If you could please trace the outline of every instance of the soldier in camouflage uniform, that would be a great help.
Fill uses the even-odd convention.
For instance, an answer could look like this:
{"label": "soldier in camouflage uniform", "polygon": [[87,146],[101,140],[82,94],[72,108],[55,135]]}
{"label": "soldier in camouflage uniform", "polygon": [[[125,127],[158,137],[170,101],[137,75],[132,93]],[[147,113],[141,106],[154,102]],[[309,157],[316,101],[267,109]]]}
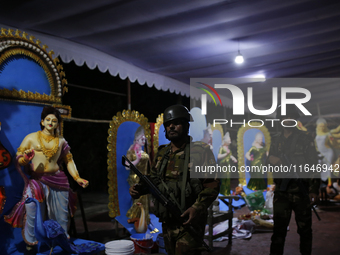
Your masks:
{"label": "soldier in camouflage uniform", "polygon": [[[288,179],[274,178],[275,186],[273,205],[274,209],[273,218],[274,216],[274,227],[270,252],[271,255],[283,254],[285,239],[287,232],[287,228],[290,222],[292,210],[294,211],[296,223],[298,228],[298,232],[300,236],[300,250],[301,254],[311,254],[312,246],[312,217],[311,206],[319,201],[318,197],[320,182],[319,178],[302,179],[303,178]],[[314,140],[307,132],[298,130],[296,127],[284,127],[282,133],[274,137],[269,151],[268,162],[272,165],[276,166],[292,164],[297,166],[309,164],[309,167],[317,164],[317,154],[314,143]],[[281,120],[286,119],[285,125],[290,126],[295,123],[288,123],[288,119],[296,119],[300,116],[297,109],[294,105],[288,105],[292,107],[287,108],[287,117],[281,116],[279,113],[277,119]]]}
{"label": "soldier in camouflage uniform", "polygon": [[[196,165],[204,166],[212,164],[216,165],[214,157],[210,149],[210,146],[202,142],[192,142],[191,138],[188,134],[191,116],[187,108],[181,105],[175,105],[167,108],[164,113],[164,125],[166,134],[166,138],[170,140],[170,144],[160,146],[158,150],[150,176],[156,186],[174,202],[176,203],[183,213],[181,216],[187,219],[183,224],[176,219],[158,202],[154,200],[155,208],[155,213],[162,224],[163,233],[166,251],[170,255],[177,255],[181,254],[192,255],[201,254],[202,249],[202,244],[207,217],[207,209],[215,199],[219,193],[219,181],[215,179],[196,179],[190,178],[190,170]],[[145,193],[142,182],[138,185],[130,188],[130,195],[135,198]],[[195,227],[197,235],[193,236],[188,232],[187,228],[190,224]]]}

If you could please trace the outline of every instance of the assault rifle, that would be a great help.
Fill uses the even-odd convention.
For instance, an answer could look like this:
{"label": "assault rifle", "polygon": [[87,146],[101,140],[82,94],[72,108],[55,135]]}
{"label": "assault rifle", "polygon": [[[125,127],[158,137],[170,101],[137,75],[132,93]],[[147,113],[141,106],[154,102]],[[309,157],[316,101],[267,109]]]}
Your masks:
{"label": "assault rifle", "polygon": [[[304,184],[302,181],[294,171],[293,173],[294,177],[298,178],[297,179],[297,182],[299,189],[303,196],[309,199],[309,195]],[[282,153],[282,154],[280,158],[284,160],[287,164],[287,165],[291,165],[291,162],[289,158],[286,154]],[[287,189],[288,183],[289,183],[291,179],[283,179],[281,186],[283,183],[283,187],[280,188],[286,189],[282,191],[284,191]],[[321,219],[316,210],[314,206],[312,205],[311,207],[312,209],[319,221],[321,221]]]}
{"label": "assault rifle", "polygon": [[[149,191],[154,197],[156,199],[168,210],[173,217],[181,223],[184,223],[187,219],[183,217],[181,217],[182,213],[181,209],[172,201],[162,194],[162,192],[157,188],[149,177],[149,176],[142,174],[132,163],[124,154],[122,157],[122,162],[123,166],[127,167],[131,170],[138,176],[141,181],[147,185]],[[192,236],[196,239],[200,239],[203,237],[198,236],[197,232],[192,225],[186,225],[184,226]],[[209,252],[213,250],[202,240],[201,242],[203,247],[209,251]],[[128,162],[128,165],[125,163]]]}

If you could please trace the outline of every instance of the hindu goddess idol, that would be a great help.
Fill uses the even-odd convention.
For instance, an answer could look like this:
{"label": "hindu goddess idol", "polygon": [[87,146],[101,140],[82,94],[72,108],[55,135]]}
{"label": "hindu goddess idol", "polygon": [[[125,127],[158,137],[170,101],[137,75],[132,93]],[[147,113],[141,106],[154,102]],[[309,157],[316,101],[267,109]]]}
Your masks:
{"label": "hindu goddess idol", "polygon": [[[15,206],[10,214],[5,216],[5,220],[14,227],[19,227],[23,228],[22,234],[24,240],[27,244],[27,250],[38,243],[34,233],[35,207],[34,203],[25,204],[25,199],[28,197],[36,198],[41,204],[42,212],[43,217],[57,221],[67,233],[68,218],[69,208],[72,216],[76,208],[76,196],[70,188],[68,180],[62,168],[62,163],[65,162],[68,172],[79,185],[85,188],[89,185],[88,181],[80,177],[70,151],[70,147],[64,138],[59,135],[59,125],[61,121],[61,117],[59,112],[56,108],[49,106],[45,106],[41,114],[40,131],[29,134],[25,137],[17,151],[15,166],[24,180],[25,184],[22,198]],[[23,165],[24,171],[21,170]]]}

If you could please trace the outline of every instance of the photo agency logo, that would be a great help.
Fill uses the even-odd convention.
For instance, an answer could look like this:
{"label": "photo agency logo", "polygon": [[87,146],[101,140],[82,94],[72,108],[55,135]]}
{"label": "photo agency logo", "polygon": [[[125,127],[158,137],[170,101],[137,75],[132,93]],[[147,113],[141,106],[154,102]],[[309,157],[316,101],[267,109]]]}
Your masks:
{"label": "photo agency logo", "polygon": [[[207,95],[205,94],[201,94],[201,107],[202,115],[206,115],[207,109]],[[210,89],[217,97],[221,105],[222,107],[223,105],[221,99],[219,95],[215,89],[209,85],[201,82],[197,82],[197,83],[202,85]],[[211,92],[204,88],[200,87],[197,88],[200,89],[205,92],[211,97],[215,104],[216,107],[217,105],[217,103],[214,97]]]}
{"label": "photo agency logo", "polygon": [[[264,178],[268,173],[277,175],[281,178],[286,178],[292,169],[297,171],[300,169],[282,165],[281,168],[266,165],[265,156],[269,149],[270,141],[270,135],[267,128],[276,126],[293,128],[298,125],[296,111],[301,116],[312,116],[312,110],[310,102],[312,97],[310,89],[310,80],[294,79],[270,79],[263,81],[259,79],[249,79],[195,78],[190,80],[190,96],[196,99],[195,104],[190,106],[194,121],[190,125],[190,133],[194,141],[201,141],[207,143],[215,156],[213,162],[205,162],[201,165],[195,165],[193,160],[190,176],[194,178],[244,178],[249,175],[256,179]],[[191,158],[200,158],[196,154],[197,148],[191,147]],[[231,147],[232,142],[237,145],[237,151],[232,152]],[[205,131],[211,126],[210,133]]]}
{"label": "photo agency logo", "polygon": [[[309,102],[311,98],[311,94],[308,89],[300,87],[293,87],[289,86],[285,87],[280,83],[280,87],[275,87],[275,82],[271,84],[271,97],[261,101],[271,101],[271,105],[270,108],[264,109],[257,108],[254,103],[256,99],[253,92],[253,87],[248,86],[245,90],[246,96],[241,88],[236,85],[229,83],[227,78],[225,83],[221,83],[221,79],[204,79],[212,81],[208,82],[195,82],[194,87],[200,90],[201,112],[202,115],[207,115],[207,110],[208,104],[207,96],[208,94],[216,106],[218,105],[214,95],[216,96],[220,103],[220,106],[230,106],[233,116],[245,116],[245,106],[247,106],[250,113],[259,116],[264,116],[269,118],[250,119],[248,120],[244,118],[242,121],[233,119],[226,119],[222,110],[217,118],[213,118],[212,122],[214,127],[217,124],[233,126],[238,125],[246,126],[247,124],[251,127],[258,127],[263,126],[267,121],[273,128],[275,122],[279,122],[284,127],[295,127],[298,123],[296,119],[289,118],[285,118],[281,120],[278,118],[270,118],[270,116],[274,116],[278,109],[280,116],[293,117],[288,115],[287,114],[287,108],[294,106],[302,112],[306,116],[310,116],[312,115],[304,105],[305,103]],[[294,94],[299,96],[290,99],[289,94]],[[280,91],[280,103],[278,101]],[[229,96],[222,96],[228,93],[229,93]],[[256,122],[256,126],[252,124]],[[216,116],[217,109],[214,115]]]}

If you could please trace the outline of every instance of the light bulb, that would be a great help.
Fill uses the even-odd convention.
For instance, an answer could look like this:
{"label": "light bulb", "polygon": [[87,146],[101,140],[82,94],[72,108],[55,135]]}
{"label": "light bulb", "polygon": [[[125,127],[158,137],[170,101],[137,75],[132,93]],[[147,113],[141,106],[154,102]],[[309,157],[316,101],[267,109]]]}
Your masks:
{"label": "light bulb", "polygon": [[240,64],[242,64],[244,61],[244,59],[241,53],[239,51],[235,59],[235,63]]}

